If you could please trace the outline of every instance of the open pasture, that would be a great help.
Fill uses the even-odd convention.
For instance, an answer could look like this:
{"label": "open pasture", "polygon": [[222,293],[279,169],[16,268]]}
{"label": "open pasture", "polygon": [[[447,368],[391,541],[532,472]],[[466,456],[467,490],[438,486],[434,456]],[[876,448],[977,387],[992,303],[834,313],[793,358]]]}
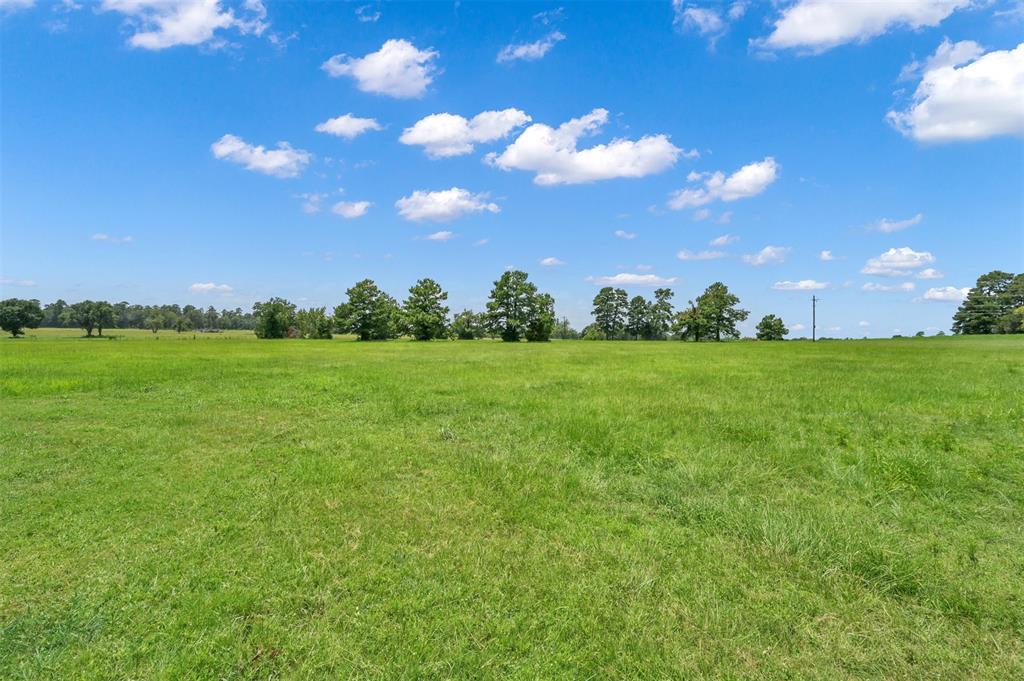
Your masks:
{"label": "open pasture", "polygon": [[508,344],[489,342],[256,341],[249,333],[206,335],[115,331],[121,339],[80,339],[74,331],[42,330],[0,346],[0,678],[79,678],[1022,678],[1024,669],[1024,338],[1011,337],[726,344],[669,342]]}

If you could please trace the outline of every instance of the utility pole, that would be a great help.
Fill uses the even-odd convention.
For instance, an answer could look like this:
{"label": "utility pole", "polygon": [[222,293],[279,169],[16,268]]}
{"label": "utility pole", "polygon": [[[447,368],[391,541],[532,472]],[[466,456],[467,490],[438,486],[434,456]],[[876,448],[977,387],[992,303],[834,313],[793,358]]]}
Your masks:
{"label": "utility pole", "polygon": [[816,342],[816,304],[817,300],[816,296],[812,295],[812,342]]}

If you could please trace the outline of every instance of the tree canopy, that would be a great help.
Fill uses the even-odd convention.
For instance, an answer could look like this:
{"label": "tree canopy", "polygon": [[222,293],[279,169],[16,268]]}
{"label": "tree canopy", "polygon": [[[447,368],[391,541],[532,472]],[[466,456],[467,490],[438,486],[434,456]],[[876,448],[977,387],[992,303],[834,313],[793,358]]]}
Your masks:
{"label": "tree canopy", "polygon": [[954,315],[952,329],[956,334],[974,334],[1019,333],[1024,332],[1024,309],[1024,273],[1016,275],[998,270],[981,275]]}
{"label": "tree canopy", "polygon": [[781,318],[773,314],[768,314],[763,317],[756,327],[756,336],[758,340],[770,340],[768,341],[782,340],[789,332]]}
{"label": "tree canopy", "polygon": [[24,299],[10,298],[0,302],[0,329],[11,334],[12,338],[23,334],[23,329],[28,328],[33,329],[38,327],[44,318],[43,311],[38,300],[32,299],[28,300]]}
{"label": "tree canopy", "polygon": [[417,340],[428,340],[446,338],[448,333],[448,317],[449,309],[444,303],[449,296],[436,281],[428,278],[418,280],[409,290],[409,294],[404,304],[404,312],[406,325],[410,334]]}

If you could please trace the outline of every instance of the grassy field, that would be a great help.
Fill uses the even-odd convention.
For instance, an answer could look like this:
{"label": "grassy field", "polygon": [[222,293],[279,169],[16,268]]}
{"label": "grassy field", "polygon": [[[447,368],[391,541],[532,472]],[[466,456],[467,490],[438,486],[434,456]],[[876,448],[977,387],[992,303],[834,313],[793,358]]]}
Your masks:
{"label": "grassy field", "polygon": [[254,340],[249,334],[203,335],[132,332],[114,340],[73,338],[74,332],[40,331],[33,338],[0,341],[0,678],[733,678],[1024,679],[1024,338],[947,338],[811,343],[442,343]]}

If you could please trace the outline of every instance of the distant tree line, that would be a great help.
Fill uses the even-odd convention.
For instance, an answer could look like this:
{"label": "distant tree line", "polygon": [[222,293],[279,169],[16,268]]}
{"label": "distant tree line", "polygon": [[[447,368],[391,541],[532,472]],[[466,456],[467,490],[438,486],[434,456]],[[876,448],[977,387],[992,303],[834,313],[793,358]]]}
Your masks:
{"label": "distant tree line", "polygon": [[981,275],[954,315],[952,329],[955,334],[1005,334],[1024,333],[1024,273],[1015,275],[997,270]]}
{"label": "distant tree line", "polygon": [[[593,322],[578,333],[566,318],[555,317],[553,296],[538,290],[525,272],[510,270],[494,282],[485,311],[464,310],[449,318],[448,295],[435,280],[427,278],[415,282],[402,303],[380,289],[370,278],[359,282],[346,291],[347,300],[329,312],[325,306],[302,309],[280,297],[256,303],[250,311],[172,305],[148,306],[87,300],[69,304],[60,299],[41,308],[39,300],[11,299],[0,301],[0,328],[16,337],[27,328],[48,327],[82,328],[88,337],[111,328],[187,331],[253,330],[259,338],[331,338],[334,333],[352,334],[365,341],[411,336],[415,340],[500,338],[507,342],[582,338],[590,340],[667,340],[718,341],[741,337],[738,325],[750,316],[724,283],[714,282],[678,312],[672,305],[673,292],[667,288],[655,289],[652,301],[638,295],[630,298],[622,288],[602,287],[593,300]],[[1024,275],[993,271],[980,277],[953,317],[953,332],[960,334],[1024,333]],[[783,340],[789,331],[780,317],[768,313],[756,326],[757,340]]]}

